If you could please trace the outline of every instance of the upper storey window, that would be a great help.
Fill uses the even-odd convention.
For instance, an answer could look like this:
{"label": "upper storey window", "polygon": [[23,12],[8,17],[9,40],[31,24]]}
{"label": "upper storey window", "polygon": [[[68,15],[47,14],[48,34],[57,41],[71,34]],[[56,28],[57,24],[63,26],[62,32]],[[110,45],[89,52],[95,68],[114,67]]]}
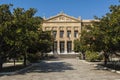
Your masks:
{"label": "upper storey window", "polygon": [[70,38],[71,38],[71,31],[69,29],[67,32],[67,37]]}
{"label": "upper storey window", "polygon": [[55,40],[57,33],[57,31],[53,31],[53,36]]}
{"label": "upper storey window", "polygon": [[74,32],[74,37],[77,38],[78,38],[78,31],[76,29]]}
{"label": "upper storey window", "polygon": [[64,31],[62,29],[60,32],[60,38],[63,38],[64,34]]}

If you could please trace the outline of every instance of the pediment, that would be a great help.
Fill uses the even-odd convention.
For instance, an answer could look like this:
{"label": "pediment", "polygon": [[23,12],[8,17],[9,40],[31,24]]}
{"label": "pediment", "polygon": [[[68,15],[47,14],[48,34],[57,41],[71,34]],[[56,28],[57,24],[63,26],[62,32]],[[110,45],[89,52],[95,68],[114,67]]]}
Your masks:
{"label": "pediment", "polygon": [[59,14],[59,15],[51,17],[51,18],[44,20],[47,22],[80,22],[80,19],[75,18],[67,15],[65,14]]}

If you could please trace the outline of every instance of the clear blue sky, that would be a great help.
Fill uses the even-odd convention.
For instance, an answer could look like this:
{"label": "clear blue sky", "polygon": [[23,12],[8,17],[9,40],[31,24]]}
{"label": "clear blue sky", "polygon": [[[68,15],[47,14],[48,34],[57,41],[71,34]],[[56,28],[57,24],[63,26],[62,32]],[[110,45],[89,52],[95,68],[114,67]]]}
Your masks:
{"label": "clear blue sky", "polygon": [[83,18],[81,19],[93,19],[93,16],[97,16],[100,17],[104,15],[108,12],[109,12],[109,6],[112,4],[119,4],[118,0],[0,0],[0,4],[12,4],[15,6],[12,8],[16,8],[19,7],[27,9],[31,8],[35,8],[39,11],[35,14],[38,16],[42,16],[41,17],[45,16],[48,17],[53,16],[60,12],[61,11],[62,11],[67,14],[71,16],[77,17],[80,16]]}

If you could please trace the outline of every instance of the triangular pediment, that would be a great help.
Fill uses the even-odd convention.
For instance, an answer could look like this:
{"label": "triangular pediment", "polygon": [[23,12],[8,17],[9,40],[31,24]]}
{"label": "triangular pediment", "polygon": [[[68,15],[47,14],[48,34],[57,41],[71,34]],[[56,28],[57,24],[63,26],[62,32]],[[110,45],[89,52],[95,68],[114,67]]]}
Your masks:
{"label": "triangular pediment", "polygon": [[75,18],[67,15],[63,13],[61,14],[59,14],[55,16],[49,18],[44,21],[48,22],[80,22],[80,19]]}

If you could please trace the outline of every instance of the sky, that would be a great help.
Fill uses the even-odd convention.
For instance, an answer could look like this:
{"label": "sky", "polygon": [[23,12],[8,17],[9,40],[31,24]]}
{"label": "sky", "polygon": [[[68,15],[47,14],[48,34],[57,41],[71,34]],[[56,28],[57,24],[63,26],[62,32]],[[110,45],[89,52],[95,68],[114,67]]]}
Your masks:
{"label": "sky", "polygon": [[11,8],[19,8],[17,7],[24,8],[26,10],[30,8],[34,8],[38,10],[37,11],[36,16],[42,16],[40,17],[46,16],[48,19],[50,16],[54,16],[56,15],[62,11],[67,14],[71,16],[77,17],[76,18],[80,16],[83,19],[94,19],[94,16],[102,17],[103,16],[108,12],[109,12],[109,6],[112,5],[120,4],[119,1],[120,0],[0,0],[0,5],[3,4],[11,4],[15,5]]}

